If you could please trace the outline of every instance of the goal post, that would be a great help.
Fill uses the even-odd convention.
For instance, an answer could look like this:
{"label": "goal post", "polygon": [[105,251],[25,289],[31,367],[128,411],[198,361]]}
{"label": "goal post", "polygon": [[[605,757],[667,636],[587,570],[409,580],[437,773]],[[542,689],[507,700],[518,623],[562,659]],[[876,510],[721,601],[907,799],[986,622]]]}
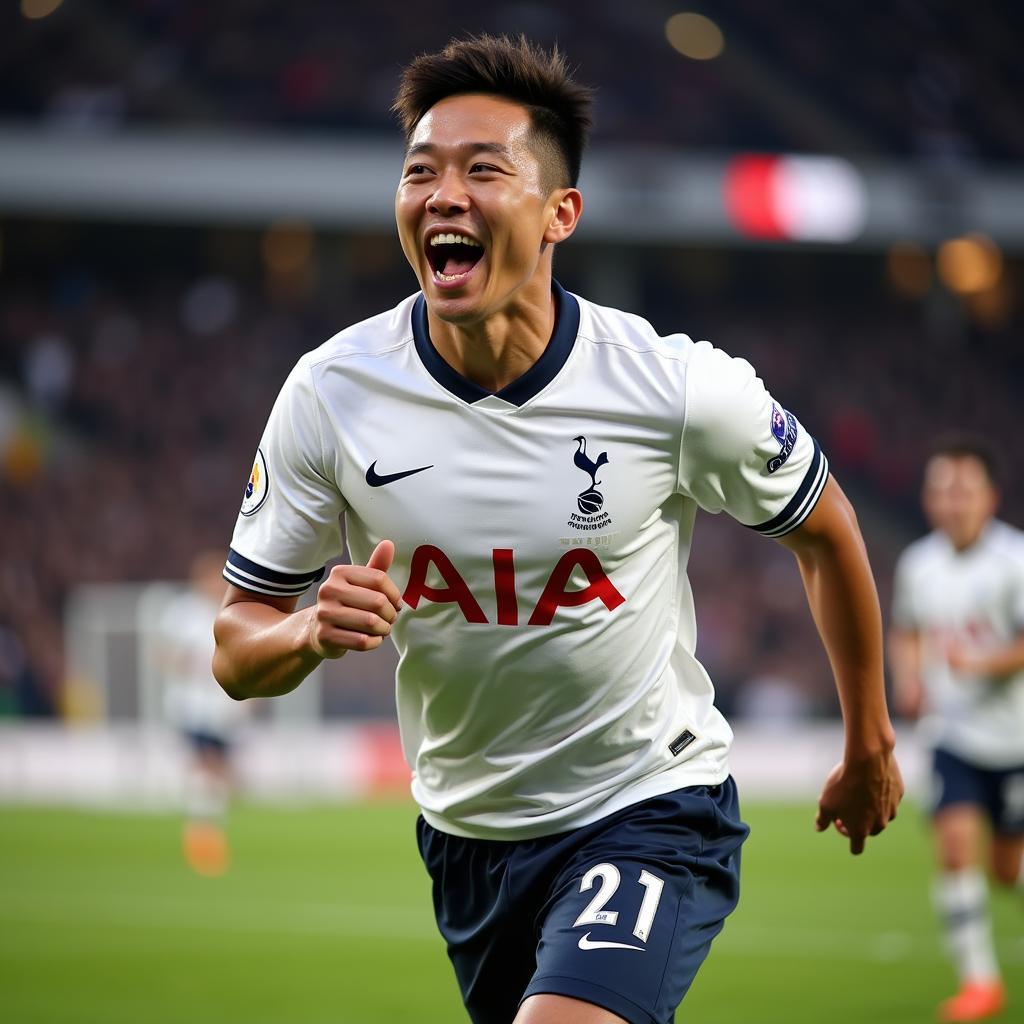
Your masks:
{"label": "goal post", "polygon": [[[166,725],[163,696],[166,680],[160,652],[167,608],[187,590],[184,584],[160,581],[140,584],[104,583],[80,585],[70,593],[63,622],[67,668],[63,706],[66,720],[83,723],[122,722],[150,726]],[[311,724],[321,719],[321,670],[317,669],[293,692],[268,703],[268,718],[284,723]],[[210,686],[217,686],[211,672]]]}

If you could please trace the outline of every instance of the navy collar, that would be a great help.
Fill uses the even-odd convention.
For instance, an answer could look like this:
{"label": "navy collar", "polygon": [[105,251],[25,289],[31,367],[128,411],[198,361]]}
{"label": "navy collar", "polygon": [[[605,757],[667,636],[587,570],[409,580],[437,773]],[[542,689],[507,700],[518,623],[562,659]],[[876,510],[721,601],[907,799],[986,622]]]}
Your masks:
{"label": "navy collar", "polygon": [[517,406],[523,405],[547,386],[556,376],[570,355],[579,330],[580,314],[578,300],[552,280],[552,291],[555,301],[555,327],[547,346],[537,361],[523,374],[498,392],[489,391],[455,371],[439,354],[430,339],[426,303],[422,292],[416,299],[412,313],[412,325],[416,350],[424,366],[440,385],[457,397],[470,404],[492,396]]}

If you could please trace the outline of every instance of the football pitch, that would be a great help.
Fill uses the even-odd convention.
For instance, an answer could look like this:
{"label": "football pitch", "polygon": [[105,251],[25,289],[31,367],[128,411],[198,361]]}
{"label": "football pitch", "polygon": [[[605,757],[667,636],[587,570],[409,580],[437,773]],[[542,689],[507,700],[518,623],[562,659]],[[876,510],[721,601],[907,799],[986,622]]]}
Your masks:
{"label": "football pitch", "polygon": [[[235,863],[224,878],[206,879],[189,874],[179,855],[180,820],[172,815],[0,807],[0,1019],[11,1024],[394,1024],[407,1021],[442,1024],[466,1020],[429,908],[429,889],[413,841],[414,809],[405,803],[383,802],[335,807],[237,807],[229,823]],[[922,821],[912,806],[861,858],[851,858],[839,836],[813,833],[811,803],[800,805],[751,804],[743,810],[753,830],[745,850],[742,902],[717,943],[676,1019],[682,1024],[880,1024],[934,1020],[934,1005],[954,987],[928,903],[929,853]],[[1010,989],[1012,1007],[999,1021],[1024,1023],[1024,906],[1005,894],[994,901],[999,950]]]}

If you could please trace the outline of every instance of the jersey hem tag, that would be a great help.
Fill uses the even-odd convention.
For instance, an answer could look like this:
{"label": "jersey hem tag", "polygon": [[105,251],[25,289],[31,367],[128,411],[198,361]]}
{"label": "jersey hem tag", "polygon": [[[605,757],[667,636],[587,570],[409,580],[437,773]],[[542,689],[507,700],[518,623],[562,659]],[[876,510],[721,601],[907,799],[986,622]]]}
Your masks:
{"label": "jersey hem tag", "polygon": [[670,751],[674,757],[680,753],[693,742],[696,740],[696,736],[687,728],[675,738],[669,745]]}

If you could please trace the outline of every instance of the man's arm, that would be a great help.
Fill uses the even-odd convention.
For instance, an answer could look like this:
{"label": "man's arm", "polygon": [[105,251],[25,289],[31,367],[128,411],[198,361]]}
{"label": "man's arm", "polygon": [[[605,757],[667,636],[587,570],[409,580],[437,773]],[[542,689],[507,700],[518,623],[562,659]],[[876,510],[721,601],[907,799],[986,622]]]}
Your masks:
{"label": "man's arm", "polygon": [[216,645],[212,671],[223,689],[234,699],[276,696],[292,691],[323,659],[340,657],[350,650],[365,651],[377,648],[388,634],[401,606],[401,594],[387,574],[395,555],[392,541],[380,542],[366,565],[337,565],[319,589],[316,604],[296,612],[297,597],[281,598],[252,593],[230,585],[214,626]]}
{"label": "man's arm", "polygon": [[894,702],[898,713],[909,718],[919,718],[924,707],[924,690],[922,677],[921,636],[918,631],[899,627],[892,627],[889,632],[888,641],[889,664],[892,670]]}
{"label": "man's arm", "polygon": [[1024,634],[1009,644],[987,651],[976,651],[964,646],[956,645],[951,646],[948,655],[949,664],[955,671],[997,680],[1002,680],[1024,670]]}
{"label": "man's arm", "polygon": [[813,511],[800,527],[779,540],[796,555],[811,611],[833,669],[845,726],[844,758],[829,775],[820,798],[816,826],[821,832],[831,823],[850,840],[851,853],[860,854],[867,836],[879,834],[894,817],[903,792],[903,782],[893,754],[895,736],[885,703],[882,625],[878,599],[864,544],[851,504],[831,477]]}

